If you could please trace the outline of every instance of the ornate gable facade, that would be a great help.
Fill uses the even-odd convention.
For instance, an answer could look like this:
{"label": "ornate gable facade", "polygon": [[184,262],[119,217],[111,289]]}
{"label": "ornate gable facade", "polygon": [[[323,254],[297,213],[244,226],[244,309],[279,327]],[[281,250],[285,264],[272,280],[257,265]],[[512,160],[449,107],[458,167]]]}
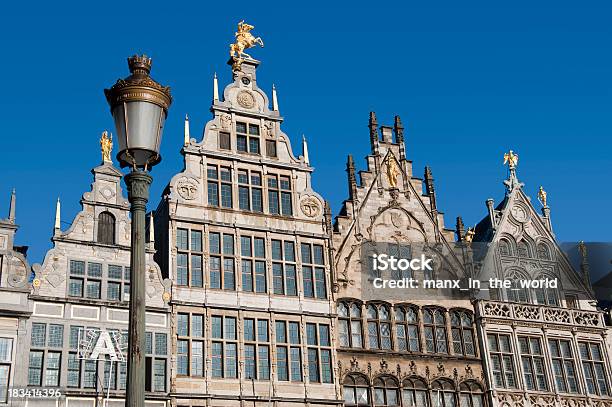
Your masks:
{"label": "ornate gable facade", "polygon": [[[378,297],[364,294],[372,283],[370,267],[364,256],[367,247],[381,243],[397,246],[401,256],[403,247],[425,247],[439,266],[435,273],[462,277],[464,271],[453,244],[453,232],[445,227],[443,214],[438,210],[433,179],[430,169],[426,167],[424,180],[413,175],[412,162],[405,156],[404,129],[398,116],[393,127],[381,126],[379,131],[375,115],[371,112],[369,125],[372,154],[367,157],[367,170],[359,172],[358,182],[353,157],[349,156],[347,166],[349,196],[335,222],[333,235],[335,284],[338,320],[336,341],[340,372],[339,379],[343,386],[346,405],[437,405],[432,403],[464,403],[478,403],[483,401],[485,387],[472,308],[469,298],[457,301],[439,300],[437,289],[431,291],[430,299],[404,297],[400,300],[385,298],[382,290]],[[414,276],[420,280],[428,277],[418,273]]]}
{"label": "ornate gable facade", "polygon": [[212,119],[206,123],[201,138],[191,138],[189,120],[185,121],[184,170],[173,177],[156,212],[157,250],[157,258],[173,281],[173,353],[177,355],[171,390],[178,405],[243,406],[268,398],[285,407],[314,403],[325,406],[341,404],[340,388],[337,384],[333,346],[333,304],[330,271],[330,216],[323,198],[312,189],[308,151],[304,140],[301,156],[294,154],[289,137],[281,129],[282,122],[275,89],[270,100],[257,81],[258,60],[246,59],[237,64],[231,59],[233,80],[219,93],[216,75],[213,84]]}

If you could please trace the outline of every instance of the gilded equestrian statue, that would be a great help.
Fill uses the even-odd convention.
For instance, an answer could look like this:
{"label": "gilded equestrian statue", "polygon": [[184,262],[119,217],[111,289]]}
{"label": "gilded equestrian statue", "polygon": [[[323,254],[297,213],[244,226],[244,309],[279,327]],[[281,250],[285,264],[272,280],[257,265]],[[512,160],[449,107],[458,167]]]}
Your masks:
{"label": "gilded equestrian statue", "polygon": [[244,52],[244,50],[253,47],[258,44],[262,47],[264,47],[261,37],[255,37],[249,32],[255,27],[246,23],[242,19],[242,21],[238,23],[238,30],[235,34],[236,42],[230,45],[230,56],[237,60],[241,60],[246,57],[246,58],[253,59],[250,55]]}

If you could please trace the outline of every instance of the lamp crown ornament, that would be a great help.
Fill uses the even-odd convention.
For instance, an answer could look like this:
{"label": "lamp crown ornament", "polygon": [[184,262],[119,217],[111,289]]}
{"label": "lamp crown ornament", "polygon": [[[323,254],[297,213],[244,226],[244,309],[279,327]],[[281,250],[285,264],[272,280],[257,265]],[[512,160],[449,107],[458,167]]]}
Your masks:
{"label": "lamp crown ornament", "polygon": [[140,74],[149,75],[151,69],[152,63],[152,59],[145,54],[141,55],[143,56],[135,55],[128,57],[128,63],[129,69],[132,74]]}

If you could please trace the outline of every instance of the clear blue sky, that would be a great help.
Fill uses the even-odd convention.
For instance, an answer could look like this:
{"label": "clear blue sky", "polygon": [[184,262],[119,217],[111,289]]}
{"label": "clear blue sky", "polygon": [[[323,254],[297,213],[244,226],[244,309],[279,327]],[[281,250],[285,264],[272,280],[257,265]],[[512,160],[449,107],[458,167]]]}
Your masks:
{"label": "clear blue sky", "polygon": [[540,184],[547,189],[555,231],[559,240],[609,241],[611,233],[612,62],[611,5],[603,1],[432,2],[372,3],[360,9],[357,2],[285,2],[270,6],[264,2],[132,3],[6,3],[0,16],[2,97],[1,104],[0,216],[6,216],[11,188],[17,188],[18,244],[30,245],[29,262],[40,262],[50,243],[56,197],[61,196],[63,222],[71,221],[80,208],[79,200],[91,183],[90,169],[99,163],[98,135],[113,125],[102,90],[127,73],[126,56],[143,51],[154,58],[153,77],[173,88],[174,101],[164,135],[162,163],[153,170],[152,208],[172,175],[181,169],[182,117],[189,112],[193,134],[199,135],[209,115],[213,72],[218,72],[221,87],[231,79],[226,62],[236,23],[243,18],[254,25],[267,46],[252,53],[262,61],[258,74],[259,85],[268,90],[276,83],[285,129],[296,147],[303,132],[309,141],[315,188],[330,201],[335,215],[346,195],[345,157],[352,152],[360,169],[369,150],[367,123],[369,110],[376,110],[380,123],[392,124],[393,114],[400,114],[407,129],[406,146],[418,177],[426,164],[433,168],[440,209],[446,213],[447,226],[453,226],[456,215],[462,215],[467,225],[476,223],[486,212],[484,201],[489,197],[501,200],[506,171],[501,162],[503,152],[512,147],[520,156],[518,174],[533,199]]}

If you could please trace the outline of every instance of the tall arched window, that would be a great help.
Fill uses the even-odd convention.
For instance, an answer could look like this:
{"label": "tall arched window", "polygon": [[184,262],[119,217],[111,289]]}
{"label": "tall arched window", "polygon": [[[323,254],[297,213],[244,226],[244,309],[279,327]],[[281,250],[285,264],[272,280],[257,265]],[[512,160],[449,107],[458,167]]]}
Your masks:
{"label": "tall arched window", "polygon": [[341,346],[349,347],[362,348],[363,346],[362,333],[361,306],[357,303],[353,302],[340,302],[337,309],[339,320],[339,338]]}
{"label": "tall arched window", "polygon": [[432,392],[431,396],[433,407],[456,407],[455,396],[455,390],[452,382],[448,380],[440,379],[432,382]]}
{"label": "tall arched window", "polygon": [[456,354],[471,356],[475,355],[474,337],[472,321],[472,316],[470,313],[463,311],[453,311],[451,314],[451,329],[453,344],[453,352]]}
{"label": "tall arched window", "polygon": [[369,385],[367,378],[365,376],[357,374],[349,375],[344,379],[343,385],[343,389],[345,404],[347,406],[370,406]]}
{"label": "tall arched window", "polygon": [[97,242],[104,244],[115,244],[115,217],[109,212],[106,211],[99,214],[98,221]]}
{"label": "tall arched window", "polygon": [[418,317],[417,311],[414,307],[408,306],[396,306],[395,309],[396,336],[397,342],[397,350],[404,351],[418,352],[420,348],[419,344]]}
{"label": "tall arched window", "polygon": [[505,239],[500,239],[499,244],[499,250],[501,255],[505,255],[508,256],[512,254],[510,243],[510,242]]}
{"label": "tall arched window", "polygon": [[426,350],[430,353],[448,353],[445,318],[443,311],[435,308],[431,309],[425,308],[423,311],[424,327],[424,331],[426,343]]}
{"label": "tall arched window", "polygon": [[468,381],[460,384],[460,407],[481,407],[484,405],[483,400],[483,391],[481,386],[477,383],[472,381]]}
{"label": "tall arched window", "polygon": [[508,301],[513,302],[525,303],[529,303],[529,297],[528,290],[521,286],[521,280],[526,280],[525,274],[519,271],[513,270],[506,274],[507,279],[511,280],[511,287],[506,289],[505,290]]}
{"label": "tall arched window", "polygon": [[524,240],[517,243],[517,252],[519,257],[526,258],[531,257],[529,247],[527,243]]}
{"label": "tall arched window", "polygon": [[398,387],[399,387],[397,381],[393,378],[389,376],[382,376],[374,379],[374,406],[386,406],[390,407],[395,406],[399,406]]}
{"label": "tall arched window", "polygon": [[537,246],[537,255],[538,259],[547,260],[551,260],[550,250],[549,249],[547,245],[543,243],[539,243]]}
{"label": "tall arched window", "polygon": [[368,330],[368,341],[370,349],[391,349],[392,346],[391,341],[391,331],[390,316],[388,307],[384,305],[377,306],[372,304],[367,306]]}
{"label": "tall arched window", "polygon": [[427,387],[424,380],[414,377],[412,378],[404,379],[403,386],[402,395],[403,407],[429,407],[429,404],[427,396]]}

